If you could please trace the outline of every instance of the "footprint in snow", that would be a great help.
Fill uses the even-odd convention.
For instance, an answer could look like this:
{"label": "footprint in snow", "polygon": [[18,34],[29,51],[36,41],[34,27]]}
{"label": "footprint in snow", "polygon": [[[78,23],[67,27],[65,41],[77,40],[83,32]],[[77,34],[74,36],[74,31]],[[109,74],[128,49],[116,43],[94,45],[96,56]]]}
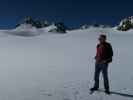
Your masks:
{"label": "footprint in snow", "polygon": [[68,98],[64,98],[66,99],[62,99],[65,100],[72,100]]}
{"label": "footprint in snow", "polygon": [[40,93],[41,91],[41,95],[49,96],[53,96],[53,94],[45,90],[41,90]]}

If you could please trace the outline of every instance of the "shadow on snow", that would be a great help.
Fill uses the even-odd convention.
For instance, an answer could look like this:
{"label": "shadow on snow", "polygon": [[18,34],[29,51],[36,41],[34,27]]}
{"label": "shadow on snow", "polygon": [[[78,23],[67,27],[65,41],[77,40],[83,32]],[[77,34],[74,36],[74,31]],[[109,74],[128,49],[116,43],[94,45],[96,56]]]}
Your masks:
{"label": "shadow on snow", "polygon": [[[123,93],[112,91],[111,90],[111,94],[117,95],[130,98],[133,98],[133,95],[129,94]],[[104,92],[104,90],[100,90],[102,89],[98,90],[100,92]]]}

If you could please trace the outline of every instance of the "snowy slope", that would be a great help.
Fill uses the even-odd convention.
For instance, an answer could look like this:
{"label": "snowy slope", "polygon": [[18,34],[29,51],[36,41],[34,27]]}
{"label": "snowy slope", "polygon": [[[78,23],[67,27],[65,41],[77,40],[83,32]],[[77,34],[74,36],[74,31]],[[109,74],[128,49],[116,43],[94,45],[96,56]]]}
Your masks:
{"label": "snowy slope", "polygon": [[41,29],[45,31],[45,32],[49,32],[50,30],[57,29],[57,27],[53,24],[47,27]]}
{"label": "snowy slope", "polygon": [[21,24],[21,25],[11,31],[8,32],[11,34],[21,36],[34,36],[39,35],[38,30],[37,32],[37,28],[34,27],[30,24]]}
{"label": "snowy slope", "polygon": [[6,30],[0,30],[1,33],[4,33],[9,35],[13,35],[27,37],[31,37],[40,35],[46,33],[48,33],[50,30],[58,28],[54,25],[51,25],[47,27],[41,28],[38,29],[30,24],[21,24],[21,25],[15,28],[16,29]]}
{"label": "snowy slope", "polygon": [[[30,30],[31,28],[25,29],[23,31],[17,30],[12,30],[0,31],[0,100],[133,100],[130,95],[129,97],[113,94],[108,96],[101,92],[97,92],[92,95],[89,94],[89,89],[93,84],[94,66],[94,62],[95,50],[98,36],[100,32],[107,32],[108,34],[109,40],[112,44],[114,49],[114,60],[112,64],[110,64],[109,70],[111,90],[115,92],[133,95],[133,76],[132,69],[133,61],[132,63],[133,53],[132,55],[133,48],[131,44],[133,41],[133,34],[130,32],[122,32],[122,33],[109,28],[105,29],[99,28],[93,28],[85,30],[81,30],[69,31],[68,34],[50,34],[44,31],[36,30]],[[30,34],[40,34],[33,37],[14,36],[13,32],[20,33],[24,33]],[[103,88],[102,80],[99,87]]]}

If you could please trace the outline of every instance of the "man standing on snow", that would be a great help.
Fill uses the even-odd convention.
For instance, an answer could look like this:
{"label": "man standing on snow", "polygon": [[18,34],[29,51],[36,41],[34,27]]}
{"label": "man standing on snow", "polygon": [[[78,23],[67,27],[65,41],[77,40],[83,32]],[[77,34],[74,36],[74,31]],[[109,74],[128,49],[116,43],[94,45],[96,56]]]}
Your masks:
{"label": "man standing on snow", "polygon": [[106,40],[106,35],[102,34],[99,36],[99,44],[97,46],[97,52],[95,58],[96,61],[95,66],[95,74],[94,78],[95,82],[94,87],[90,89],[92,92],[98,90],[99,86],[99,80],[100,72],[102,72],[104,81],[105,92],[106,94],[110,94],[109,84],[108,75],[108,67],[109,63],[113,62],[112,61],[113,53],[112,47],[110,43],[106,42],[107,38]]}

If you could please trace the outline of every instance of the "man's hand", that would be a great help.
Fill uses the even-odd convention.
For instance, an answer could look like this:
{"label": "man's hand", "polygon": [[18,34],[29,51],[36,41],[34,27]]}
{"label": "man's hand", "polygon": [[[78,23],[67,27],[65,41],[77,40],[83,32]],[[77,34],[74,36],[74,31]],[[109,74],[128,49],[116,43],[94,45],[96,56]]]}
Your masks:
{"label": "man's hand", "polygon": [[97,58],[95,55],[94,59],[96,60]]}

